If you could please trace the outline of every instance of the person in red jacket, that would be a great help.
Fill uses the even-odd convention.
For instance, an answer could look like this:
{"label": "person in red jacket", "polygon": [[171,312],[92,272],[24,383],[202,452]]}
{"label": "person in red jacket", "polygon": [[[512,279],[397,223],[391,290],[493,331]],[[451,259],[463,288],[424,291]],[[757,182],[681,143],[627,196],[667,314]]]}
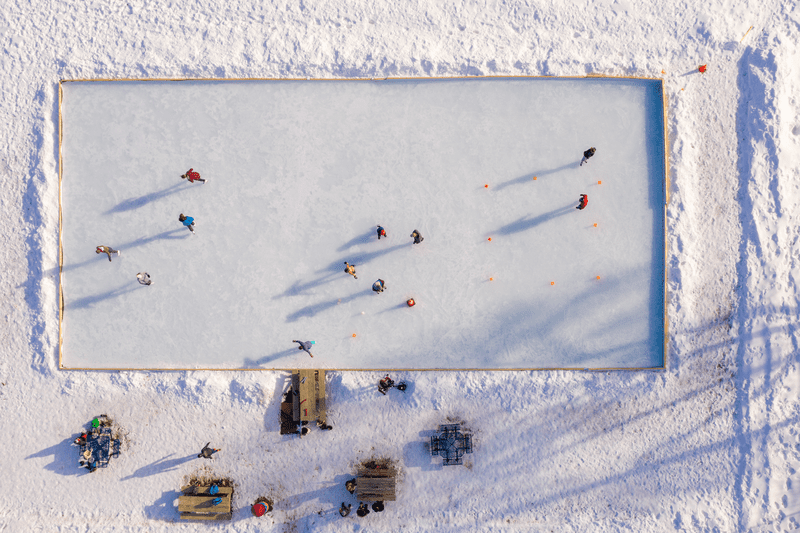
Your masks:
{"label": "person in red jacket", "polygon": [[580,196],[579,205],[575,207],[577,208],[575,209],[582,210],[588,205],[588,196],[585,194],[581,194]]}
{"label": "person in red jacket", "polygon": [[188,179],[191,184],[195,181],[199,181],[204,183],[208,180],[204,179],[201,179],[200,174],[197,172],[193,171],[193,168],[189,168],[191,169],[181,176],[182,179]]}

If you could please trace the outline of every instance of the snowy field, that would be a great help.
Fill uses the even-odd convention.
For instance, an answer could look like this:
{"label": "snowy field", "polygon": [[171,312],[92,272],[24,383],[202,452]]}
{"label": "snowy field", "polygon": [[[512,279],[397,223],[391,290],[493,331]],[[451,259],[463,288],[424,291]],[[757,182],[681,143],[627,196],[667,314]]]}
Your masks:
{"label": "snowy field", "polygon": [[[664,132],[660,80],[495,78],[462,80],[177,82],[70,82],[62,84],[62,218],[64,317],[62,364],[68,368],[348,368],[352,369],[635,368],[663,366],[664,204]],[[315,339],[315,360],[297,350],[291,339]],[[190,184],[179,177],[192,166],[209,182]],[[94,250],[100,243],[123,251],[112,262]],[[194,236],[177,219],[181,212],[196,219]],[[386,292],[378,296],[370,287],[379,278],[386,281]],[[146,270],[155,283],[142,287],[135,277]],[[581,167],[582,152],[596,146],[598,153]],[[345,261],[356,265],[357,280],[343,272]],[[587,209],[576,210],[580,193],[589,195]],[[113,349],[96,340],[99,331],[113,340]],[[409,236],[415,228],[425,237],[417,247]],[[387,238],[377,240],[376,222],[387,229]],[[418,304],[412,310],[404,303],[412,296]]]}
{"label": "snowy field", "polygon": [[[755,0],[675,3],[631,0],[405,3],[328,0],[298,3],[177,0],[173,2],[7,2],[0,6],[0,415],[5,445],[0,464],[0,529],[4,532],[386,532],[623,532],[784,533],[800,529],[800,351],[798,347],[800,254],[800,12],[797,1]],[[669,202],[667,206],[667,368],[652,372],[474,371],[396,372],[393,377],[409,381],[408,392],[375,393],[379,372],[328,372],[330,432],[312,431],[304,440],[278,435],[279,401],[289,373],[278,371],[63,371],[58,366],[59,209],[58,80],[92,78],[300,78],[470,76],[582,76],[589,74],[664,77],[668,107]],[[343,500],[358,505],[342,487],[358,463],[373,456],[392,458],[400,470],[397,501],[363,519],[335,512]],[[173,503],[184,480],[202,473],[229,478],[236,483],[234,521],[224,524],[181,524]],[[122,454],[107,468],[90,474],[77,468],[73,437],[92,417],[109,414],[126,434]],[[474,451],[461,467],[444,467],[424,449],[431,430],[455,419],[474,433]],[[248,506],[261,496],[274,498],[276,508],[268,518],[252,518]],[[187,200],[220,186],[210,184],[182,189],[173,198]],[[223,450],[205,463],[195,456],[208,440]],[[118,338],[98,330],[95,342],[113,352]],[[206,240],[213,225],[199,216],[197,242]],[[336,248],[363,233],[336,232]],[[171,167],[159,169],[171,185],[176,177]],[[597,171],[604,151],[599,153],[585,170]],[[409,229],[389,227],[391,237],[408,235]],[[398,298],[391,287],[373,301]],[[507,191],[494,187],[478,200]],[[115,167],[108,181],[123,181]],[[293,216],[309,216],[302,205]]]}

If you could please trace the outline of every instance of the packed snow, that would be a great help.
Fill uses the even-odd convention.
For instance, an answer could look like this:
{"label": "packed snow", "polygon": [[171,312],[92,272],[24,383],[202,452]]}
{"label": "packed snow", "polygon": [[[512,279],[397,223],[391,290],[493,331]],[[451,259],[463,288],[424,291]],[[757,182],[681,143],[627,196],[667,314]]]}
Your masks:
{"label": "packed snow", "polygon": [[[660,80],[491,78],[466,80],[181,82],[62,83],[62,219],[64,318],[62,364],[69,368],[332,368],[345,369],[642,368],[663,366],[664,260],[664,131]],[[316,340],[314,360],[290,343],[297,338]],[[115,340],[113,350],[95,341],[99,330]],[[119,257],[94,252],[99,243],[120,250]],[[190,167],[201,176],[193,185],[180,178]],[[192,233],[179,222],[181,212],[194,218]],[[600,151],[582,164],[582,153],[595,143]],[[146,270],[152,285],[141,285],[135,276]],[[371,290],[377,279],[386,280],[383,294]],[[424,237],[417,247],[409,236],[415,228]],[[590,198],[585,210],[576,209],[581,193]],[[355,264],[356,279],[344,273],[345,264]],[[386,238],[378,239],[376,222],[386,229]]]}
{"label": "packed snow", "polygon": [[[679,3],[630,1],[397,3],[330,0],[293,4],[177,0],[169,3],[92,1],[88,2],[7,3],[0,7],[2,151],[0,155],[0,396],[6,450],[1,459],[0,528],[6,531],[486,531],[776,532],[800,529],[800,420],[797,324],[800,175],[800,12],[796,1],[756,0]],[[278,371],[71,371],[58,369],[59,80],[111,78],[306,78],[525,75],[582,76],[586,74],[664,76],[668,101],[669,169],[667,240],[668,323],[666,369],[652,372],[480,371],[397,372],[393,377],[410,383],[407,392],[376,393],[379,372],[330,371],[328,377],[330,432],[313,428],[304,439],[278,435],[279,403],[289,374]],[[343,501],[354,503],[343,486],[359,462],[385,456],[399,465],[398,498],[383,513],[340,518],[336,510]],[[221,524],[178,523],[177,491],[187,479],[207,474],[234,481],[234,520]],[[124,440],[122,455],[92,474],[79,468],[72,438],[98,414],[109,414]],[[460,467],[442,467],[424,448],[432,430],[453,420],[474,432],[474,450]],[[273,498],[276,509],[266,517],[253,518],[248,507],[260,496]],[[208,440],[222,450],[208,461],[195,457]],[[119,339],[97,330],[95,342],[112,351]],[[132,165],[149,154],[133,154]]]}

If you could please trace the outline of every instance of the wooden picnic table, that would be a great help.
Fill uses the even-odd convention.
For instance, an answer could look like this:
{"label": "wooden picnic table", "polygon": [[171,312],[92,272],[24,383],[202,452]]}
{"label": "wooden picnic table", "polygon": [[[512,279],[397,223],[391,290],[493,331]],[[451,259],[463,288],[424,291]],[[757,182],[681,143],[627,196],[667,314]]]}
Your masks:
{"label": "wooden picnic table", "polygon": [[324,424],[326,420],[325,383],[325,370],[314,370],[304,369],[292,371],[292,385],[297,394],[293,394],[293,417],[295,421],[300,422],[317,420],[320,424]]}
{"label": "wooden picnic table", "polygon": [[[233,489],[232,487],[218,487],[218,491],[215,495],[209,493],[211,486],[196,486],[190,485],[182,488],[184,494],[179,497],[179,502],[178,509],[182,519],[189,520],[231,520],[232,516],[231,504]],[[221,502],[215,506],[213,503],[214,498],[220,498]]]}
{"label": "wooden picnic table", "polygon": [[396,470],[393,468],[375,468],[359,467],[356,482],[356,493],[358,501],[396,501]]}

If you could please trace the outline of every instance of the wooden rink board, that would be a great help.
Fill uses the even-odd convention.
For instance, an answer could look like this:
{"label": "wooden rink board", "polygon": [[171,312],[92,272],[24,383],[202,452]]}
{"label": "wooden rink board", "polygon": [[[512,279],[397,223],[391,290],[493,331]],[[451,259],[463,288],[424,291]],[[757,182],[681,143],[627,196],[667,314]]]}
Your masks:
{"label": "wooden rink board", "polygon": [[[65,303],[63,288],[63,241],[62,237],[64,225],[62,200],[63,156],[62,148],[63,138],[63,85],[72,82],[131,82],[200,81],[213,82],[236,81],[278,81],[349,82],[375,83],[388,80],[435,81],[439,80],[504,78],[511,79],[621,79],[660,81],[660,88],[663,117],[664,157],[664,231],[663,322],[663,353],[661,366],[633,367],[590,367],[586,368],[562,367],[490,368],[342,368],[330,368],[325,370],[360,371],[368,372],[405,371],[441,372],[482,371],[512,372],[521,371],[576,371],[580,372],[661,371],[667,369],[669,318],[667,313],[668,291],[667,283],[668,267],[667,228],[666,218],[670,195],[670,174],[668,126],[668,104],[664,76],[620,76],[591,73],[577,76],[521,76],[507,75],[485,76],[407,77],[321,78],[261,78],[255,77],[233,78],[94,78],[60,79],[58,91],[58,115],[59,151],[58,155],[59,175],[58,238],[59,248],[58,252],[59,272],[57,293],[59,318],[58,345],[59,370],[89,371],[98,370],[131,371],[163,371],[167,372],[200,371],[232,372],[290,370],[289,368],[228,368],[208,367],[178,368],[64,367],[63,360],[64,321]],[[320,413],[319,419],[324,421],[325,413],[324,390],[316,410]]]}

